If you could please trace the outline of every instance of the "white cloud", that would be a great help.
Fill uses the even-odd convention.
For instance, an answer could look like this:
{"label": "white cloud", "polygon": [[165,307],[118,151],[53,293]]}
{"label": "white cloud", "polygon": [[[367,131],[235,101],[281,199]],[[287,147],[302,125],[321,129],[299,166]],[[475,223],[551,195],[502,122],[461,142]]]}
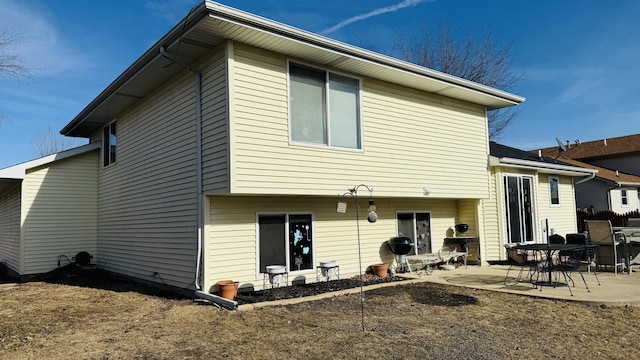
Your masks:
{"label": "white cloud", "polygon": [[346,26],[355,22],[360,21],[379,15],[390,12],[393,12],[403,8],[412,7],[424,2],[429,1],[435,1],[433,0],[403,0],[401,2],[391,6],[376,9],[367,13],[354,16],[320,32],[320,34],[326,35],[334,32]]}
{"label": "white cloud", "polygon": [[75,71],[88,67],[91,63],[83,52],[66,43],[60,39],[58,30],[53,23],[47,18],[43,9],[38,9],[37,3],[11,0],[5,0],[0,8],[0,18],[2,18],[2,29],[23,36],[26,40],[12,49],[21,59],[33,75],[41,76],[54,75],[70,71]]}

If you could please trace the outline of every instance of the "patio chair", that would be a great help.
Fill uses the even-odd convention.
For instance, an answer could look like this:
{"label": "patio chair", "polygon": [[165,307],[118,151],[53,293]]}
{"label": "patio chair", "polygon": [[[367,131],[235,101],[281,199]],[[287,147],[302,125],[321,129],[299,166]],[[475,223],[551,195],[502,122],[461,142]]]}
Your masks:
{"label": "patio chair", "polygon": [[[553,270],[556,274],[556,281],[558,283],[560,274],[562,274],[572,297],[573,296],[573,292],[570,287],[575,287],[575,283],[572,277],[572,273],[578,272],[588,292],[591,292],[584,277],[580,269],[582,265],[582,258],[585,251],[585,247],[581,247],[570,250],[560,250],[558,256],[557,263],[551,264]],[[569,283],[570,280],[571,286]]]}
{"label": "patio chair", "polygon": [[627,253],[624,248],[626,245],[626,236],[622,233],[614,233],[610,220],[585,220],[589,241],[594,244],[598,245],[596,253],[596,269],[605,266],[613,266],[616,276],[619,267],[624,271],[627,262],[622,255]]}
{"label": "patio chair", "polygon": [[581,267],[587,267],[588,273],[591,274],[592,272],[591,268],[594,267],[593,274],[597,281],[598,285],[602,285],[601,284],[597,275],[597,271],[595,263],[596,250],[598,246],[590,242],[588,235],[585,233],[573,233],[566,235],[566,240],[567,244],[584,244],[585,248],[580,259],[580,263]]}
{"label": "patio chair", "polygon": [[507,285],[507,281],[511,270],[514,266],[518,266],[520,268],[516,279],[516,283],[521,282],[523,273],[525,269],[528,269],[528,278],[531,280],[538,267],[540,260],[534,252],[526,251],[513,248],[513,244],[504,244],[507,254],[508,262],[510,266],[507,270],[504,281],[504,285]]}

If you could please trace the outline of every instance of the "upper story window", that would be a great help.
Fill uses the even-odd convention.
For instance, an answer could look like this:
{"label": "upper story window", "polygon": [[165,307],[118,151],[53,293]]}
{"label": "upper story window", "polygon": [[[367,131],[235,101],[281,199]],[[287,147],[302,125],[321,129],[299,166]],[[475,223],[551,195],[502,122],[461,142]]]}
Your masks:
{"label": "upper story window", "polygon": [[552,205],[558,205],[560,204],[559,195],[559,181],[558,177],[549,177],[550,195],[551,206]]}
{"label": "upper story window", "polygon": [[621,201],[622,205],[628,205],[628,199],[627,190],[623,189],[621,189]]}
{"label": "upper story window", "polygon": [[290,90],[290,136],[292,141],[324,145],[334,147],[361,149],[360,102],[360,80],[324,71],[290,63],[289,68]]}
{"label": "upper story window", "polygon": [[108,166],[116,162],[116,123],[115,121],[103,128],[103,139],[102,143],[103,161],[103,166]]}

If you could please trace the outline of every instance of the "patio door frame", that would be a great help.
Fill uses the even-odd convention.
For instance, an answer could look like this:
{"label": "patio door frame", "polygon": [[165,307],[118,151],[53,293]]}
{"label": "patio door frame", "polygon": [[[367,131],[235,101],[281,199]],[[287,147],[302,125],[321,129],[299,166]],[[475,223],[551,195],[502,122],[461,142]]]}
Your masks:
{"label": "patio door frame", "polygon": [[505,218],[507,233],[506,243],[531,243],[536,241],[535,226],[536,222],[535,217],[534,180],[534,176],[518,174],[503,174],[503,181],[505,212]]}

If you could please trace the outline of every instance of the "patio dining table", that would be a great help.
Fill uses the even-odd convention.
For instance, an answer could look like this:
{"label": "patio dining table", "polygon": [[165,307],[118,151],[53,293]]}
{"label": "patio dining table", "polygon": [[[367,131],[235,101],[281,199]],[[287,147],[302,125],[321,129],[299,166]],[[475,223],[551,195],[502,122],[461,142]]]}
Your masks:
{"label": "patio dining table", "polygon": [[547,262],[546,267],[542,265],[542,271],[547,274],[548,277],[535,282],[536,285],[545,286],[551,286],[555,287],[568,285],[564,282],[554,281],[553,273],[556,267],[552,266],[551,260],[553,262],[554,255],[563,252],[570,252],[584,249],[584,245],[578,244],[569,244],[538,243],[534,244],[522,244],[514,246],[515,249],[525,251],[532,251],[537,253],[540,255],[541,263],[545,261]]}

